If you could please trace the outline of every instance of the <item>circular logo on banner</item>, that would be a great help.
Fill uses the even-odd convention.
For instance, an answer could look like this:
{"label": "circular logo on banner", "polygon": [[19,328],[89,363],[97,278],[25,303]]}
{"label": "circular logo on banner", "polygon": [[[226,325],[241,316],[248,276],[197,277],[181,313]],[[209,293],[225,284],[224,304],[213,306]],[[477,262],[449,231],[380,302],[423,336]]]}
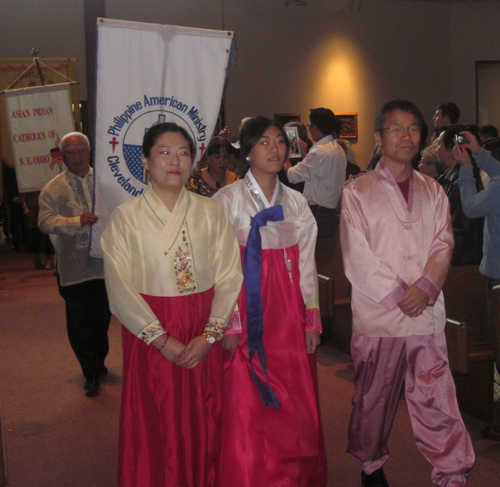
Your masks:
{"label": "circular logo on banner", "polygon": [[[141,161],[143,137],[149,128],[157,124],[168,122],[172,122],[185,129],[194,141],[196,153],[195,161],[200,159],[205,149],[205,135],[206,127],[196,107],[190,107],[172,98],[149,97],[144,96],[144,101],[129,105],[123,113],[113,118],[113,124],[109,125],[107,132],[109,139],[109,148],[107,160],[114,181],[133,197],[142,193],[149,181],[148,172],[144,169]],[[151,105],[161,105],[153,108]],[[163,106],[168,104],[168,108]]]}

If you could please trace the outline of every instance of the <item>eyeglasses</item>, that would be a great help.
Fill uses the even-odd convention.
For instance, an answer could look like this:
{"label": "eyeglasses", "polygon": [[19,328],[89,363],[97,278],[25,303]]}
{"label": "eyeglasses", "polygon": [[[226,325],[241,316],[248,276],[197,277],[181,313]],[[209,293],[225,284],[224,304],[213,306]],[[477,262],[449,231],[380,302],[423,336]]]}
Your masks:
{"label": "eyeglasses", "polygon": [[411,134],[416,135],[421,133],[421,129],[420,126],[416,125],[412,125],[408,127],[404,127],[403,125],[398,124],[394,124],[387,127],[383,128],[383,130],[388,130],[396,134],[401,134],[407,131]]}

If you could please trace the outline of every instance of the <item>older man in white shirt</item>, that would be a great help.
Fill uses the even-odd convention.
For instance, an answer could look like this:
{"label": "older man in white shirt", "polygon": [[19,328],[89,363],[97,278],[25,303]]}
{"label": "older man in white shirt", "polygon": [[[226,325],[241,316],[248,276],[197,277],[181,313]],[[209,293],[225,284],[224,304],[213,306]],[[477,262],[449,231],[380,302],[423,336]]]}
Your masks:
{"label": "older man in white shirt", "polygon": [[303,154],[306,158],[293,167],[288,160],[285,165],[288,179],[291,183],[305,182],[303,193],[309,204],[318,226],[318,238],[333,238],[338,228],[338,217],[337,208],[345,179],[347,161],[345,153],[341,147],[334,140],[332,134],[335,128],[335,115],[330,109],[324,108],[310,109],[310,121],[308,128],[315,143],[307,155]]}
{"label": "older man in white shirt", "polygon": [[38,225],[41,231],[50,235],[56,251],[56,262],[59,292],[65,301],[68,336],[70,343],[81,366],[85,379],[84,388],[88,397],[94,397],[100,394],[100,376],[108,373],[103,361],[109,352],[108,331],[111,316],[104,281],[102,267],[89,257],[90,228],[99,218],[92,212],[93,172],[89,165],[90,157],[90,145],[86,136],[78,132],[72,132],[62,138],[59,145],[66,167],[65,171],[53,179],[42,189],[39,199],[39,212]]}

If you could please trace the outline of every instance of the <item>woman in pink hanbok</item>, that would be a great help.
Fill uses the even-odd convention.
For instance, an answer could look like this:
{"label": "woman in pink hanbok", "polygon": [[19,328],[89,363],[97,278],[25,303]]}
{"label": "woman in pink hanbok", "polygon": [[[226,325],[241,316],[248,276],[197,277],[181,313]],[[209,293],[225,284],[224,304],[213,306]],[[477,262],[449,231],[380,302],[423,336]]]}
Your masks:
{"label": "woman in pink hanbok", "polygon": [[244,286],[222,345],[228,352],[224,366],[225,388],[222,455],[219,476],[219,487],[321,487],[327,484],[326,462],[318,403],[315,355],[321,329],[318,301],[318,287],[314,255],[317,232],[315,220],[304,197],[279,182],[277,175],[282,168],[288,153],[288,139],[282,127],[269,119],[258,117],[246,122],[240,134],[241,152],[251,167],[244,178],[221,189],[213,198],[225,207],[239,242],[244,271]]}

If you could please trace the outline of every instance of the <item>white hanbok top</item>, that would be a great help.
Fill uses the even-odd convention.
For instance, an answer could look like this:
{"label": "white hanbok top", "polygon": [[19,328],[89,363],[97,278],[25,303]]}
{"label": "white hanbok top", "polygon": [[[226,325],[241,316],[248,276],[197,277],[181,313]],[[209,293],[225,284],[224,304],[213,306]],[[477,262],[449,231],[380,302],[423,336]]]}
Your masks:
{"label": "white hanbok top", "polygon": [[274,205],[281,204],[283,208],[284,221],[275,222],[269,221],[266,226],[260,228],[262,243],[262,249],[283,249],[283,259],[287,259],[286,248],[298,245],[299,253],[300,288],[307,312],[307,321],[306,330],[322,330],[319,309],[318,281],[315,260],[315,248],[317,233],[316,222],[306,200],[302,194],[285,186],[276,179],[276,185],[272,199],[269,203],[249,169],[244,178],[219,190],[211,199],[221,203],[229,214],[229,219],[235,231],[239,244],[244,247],[247,242],[251,225],[251,218],[257,213]]}

